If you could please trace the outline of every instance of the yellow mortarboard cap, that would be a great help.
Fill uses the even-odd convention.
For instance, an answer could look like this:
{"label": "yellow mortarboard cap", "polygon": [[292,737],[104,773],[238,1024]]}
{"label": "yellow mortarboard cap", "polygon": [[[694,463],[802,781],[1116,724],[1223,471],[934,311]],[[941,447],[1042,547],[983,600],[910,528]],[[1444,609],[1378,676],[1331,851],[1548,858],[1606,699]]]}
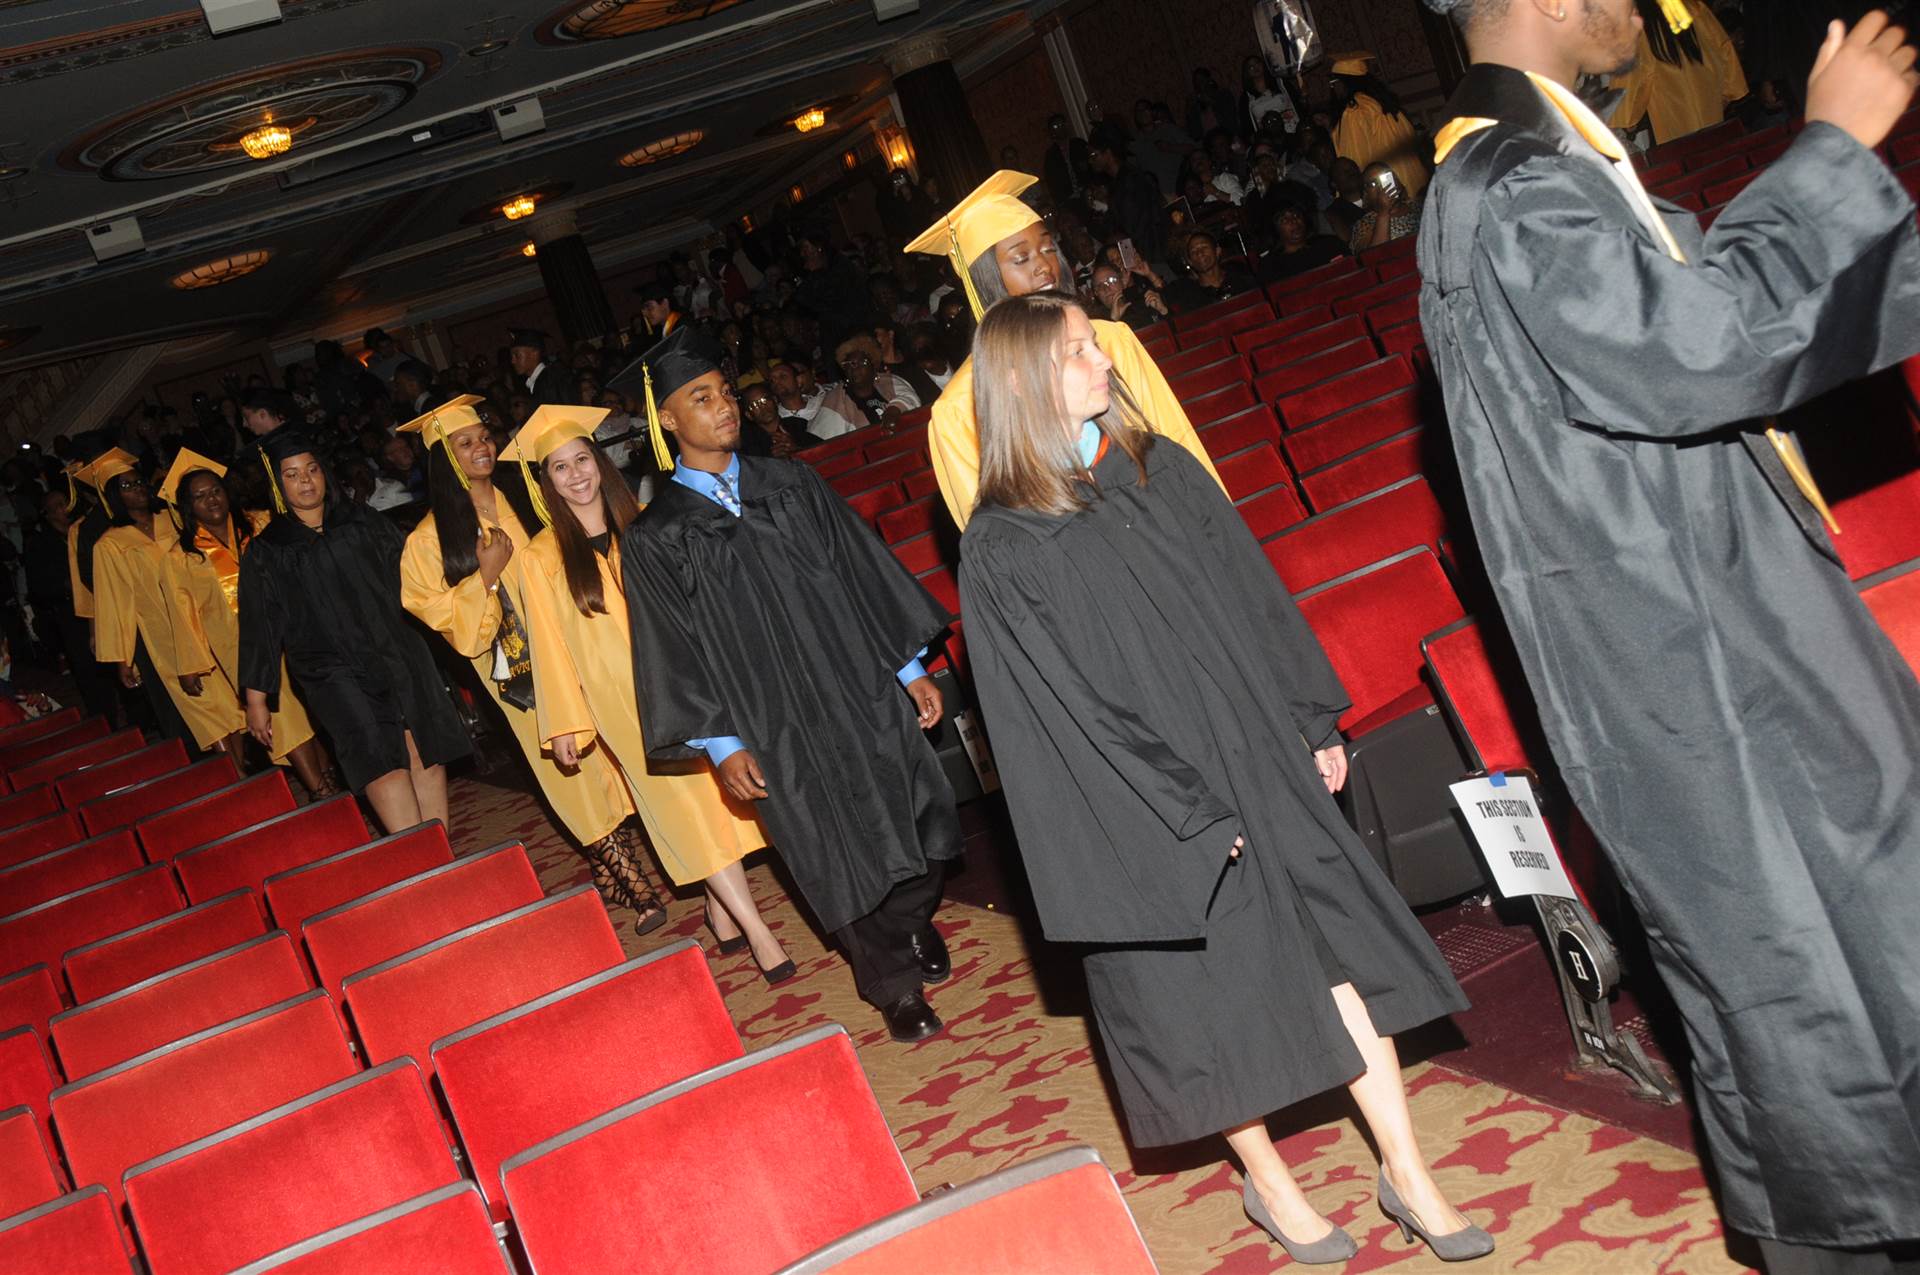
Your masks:
{"label": "yellow mortarboard cap", "polygon": [[[484,401],[482,396],[467,394],[458,396],[397,427],[397,432],[417,433],[428,447],[437,442],[445,447],[451,435],[463,429],[484,424],[472,406]],[[467,477],[449,450],[447,459],[463,489],[471,487]]]}
{"label": "yellow mortarboard cap", "polygon": [[187,475],[197,470],[206,470],[224,478],[227,472],[226,466],[212,459],[186,448],[182,448],[169,469],[158,490],[160,497],[169,504],[176,504],[180,485]]}
{"label": "yellow mortarboard cap", "polygon": [[1691,27],[1694,20],[1684,0],[1659,0],[1659,5],[1672,32],[1677,35]]}
{"label": "yellow mortarboard cap", "polygon": [[581,438],[591,438],[595,429],[610,413],[610,409],[565,405],[543,405],[534,411],[509,444],[500,454],[501,460],[518,461],[534,508],[543,522],[551,527],[553,519],[531,469],[531,464],[542,461],[564,443]]}
{"label": "yellow mortarboard cap", "polygon": [[1344,75],[1363,75],[1368,73],[1369,65],[1377,60],[1371,52],[1363,51],[1355,51],[1335,56],[1328,70],[1331,74]]}
{"label": "yellow mortarboard cap", "polygon": [[983,309],[970,280],[969,267],[999,242],[1041,220],[1040,215],[1016,196],[1038,182],[1035,176],[1010,170],[999,170],[957,203],[935,224],[905,246],[907,251],[949,257],[977,318]]}
{"label": "yellow mortarboard cap", "polygon": [[115,447],[97,458],[85,470],[86,480],[97,489],[104,492],[107,483],[120,476],[134,471],[138,463],[137,459],[125,450]]}

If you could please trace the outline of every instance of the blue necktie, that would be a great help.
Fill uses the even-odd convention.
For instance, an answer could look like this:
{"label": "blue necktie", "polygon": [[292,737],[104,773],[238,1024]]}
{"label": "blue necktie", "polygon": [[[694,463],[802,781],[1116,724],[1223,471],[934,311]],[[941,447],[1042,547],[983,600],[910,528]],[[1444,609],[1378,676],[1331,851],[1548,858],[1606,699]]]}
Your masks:
{"label": "blue necktie", "polygon": [[716,493],[722,506],[738,518],[742,513],[742,503],[732,483],[725,475],[715,475]]}

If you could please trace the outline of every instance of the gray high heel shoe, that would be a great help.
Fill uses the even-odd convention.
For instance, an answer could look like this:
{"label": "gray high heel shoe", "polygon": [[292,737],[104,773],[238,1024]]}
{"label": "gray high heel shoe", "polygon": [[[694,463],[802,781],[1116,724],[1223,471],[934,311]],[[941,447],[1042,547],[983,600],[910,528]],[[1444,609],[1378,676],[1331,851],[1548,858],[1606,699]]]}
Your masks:
{"label": "gray high heel shoe", "polygon": [[1243,1187],[1243,1205],[1248,1217],[1282,1245],[1292,1261],[1303,1264],[1330,1264],[1347,1260],[1358,1254],[1358,1246],[1348,1232],[1336,1225],[1326,1237],[1310,1243],[1303,1243],[1291,1239],[1279,1229],[1251,1180],[1246,1178]]}
{"label": "gray high heel shoe", "polygon": [[1378,1178],[1377,1197],[1381,1208],[1399,1227],[1404,1242],[1411,1243],[1417,1235],[1441,1261],[1452,1262],[1473,1260],[1491,1254],[1496,1247],[1492,1235],[1477,1225],[1471,1224],[1460,1230],[1441,1235],[1432,1234],[1417,1220],[1401,1199],[1386,1176],[1383,1165]]}

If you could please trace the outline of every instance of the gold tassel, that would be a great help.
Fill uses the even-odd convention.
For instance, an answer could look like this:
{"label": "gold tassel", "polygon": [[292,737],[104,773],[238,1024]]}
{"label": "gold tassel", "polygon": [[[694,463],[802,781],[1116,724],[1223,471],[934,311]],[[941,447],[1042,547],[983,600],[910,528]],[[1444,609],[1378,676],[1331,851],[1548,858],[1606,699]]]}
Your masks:
{"label": "gold tassel", "polygon": [[1694,20],[1684,0],[1659,0],[1660,7],[1671,31],[1677,35],[1690,28]]}
{"label": "gold tassel", "polygon": [[970,270],[961,250],[956,229],[950,220],[948,226],[951,246],[949,255],[955,267],[965,295],[976,323],[984,317],[984,307],[971,276]]}
{"label": "gold tassel", "polygon": [[518,456],[519,464],[534,510],[545,526],[552,527],[554,521],[539,485],[534,476],[523,450]]}
{"label": "gold tassel", "polygon": [[471,491],[470,481],[452,451],[448,435],[436,414],[432,422],[447,460],[463,490]]}
{"label": "gold tassel", "polygon": [[650,366],[643,364],[643,390],[649,434],[652,443],[653,457],[657,471],[664,473],[672,472],[675,467],[666,443],[653,391]]}
{"label": "gold tassel", "polygon": [[1832,534],[1840,534],[1841,529],[1792,437],[1770,425],[1765,434],[1797,488],[1819,514]]}
{"label": "gold tassel", "polygon": [[79,502],[79,493],[72,474],[70,472],[65,475],[67,487],[67,499],[64,512],[71,514],[76,509]]}
{"label": "gold tassel", "polygon": [[268,480],[275,512],[281,515],[286,515],[288,511],[276,472],[263,448],[256,448],[257,453]]}

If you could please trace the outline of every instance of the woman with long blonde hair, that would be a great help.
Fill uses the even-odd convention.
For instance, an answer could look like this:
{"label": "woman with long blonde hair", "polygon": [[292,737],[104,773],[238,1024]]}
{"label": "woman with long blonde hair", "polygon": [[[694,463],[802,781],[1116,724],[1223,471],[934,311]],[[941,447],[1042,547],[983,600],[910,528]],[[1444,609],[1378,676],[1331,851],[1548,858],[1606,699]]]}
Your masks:
{"label": "woman with long blonde hair", "polygon": [[1054,293],[1007,299],[988,311],[973,344],[981,450],[979,504],[962,540],[961,594],[973,671],[1043,926],[1050,939],[1080,944],[1095,1017],[1135,1144],[1181,1143],[1222,1131],[1245,1168],[1244,1208],[1300,1262],[1345,1261],[1358,1247],[1301,1193],[1266,1130],[1268,1113],[1344,1083],[1360,1108],[1382,1157],[1377,1198],[1391,1218],[1452,1260],[1490,1253],[1493,1240],[1445,1201],[1419,1148],[1391,1035],[1467,1005],[1446,965],[1333,802],[1348,770],[1337,721],[1349,702],[1317,641],[1232,506],[1190,454],[1153,436],[1077,301]]}

